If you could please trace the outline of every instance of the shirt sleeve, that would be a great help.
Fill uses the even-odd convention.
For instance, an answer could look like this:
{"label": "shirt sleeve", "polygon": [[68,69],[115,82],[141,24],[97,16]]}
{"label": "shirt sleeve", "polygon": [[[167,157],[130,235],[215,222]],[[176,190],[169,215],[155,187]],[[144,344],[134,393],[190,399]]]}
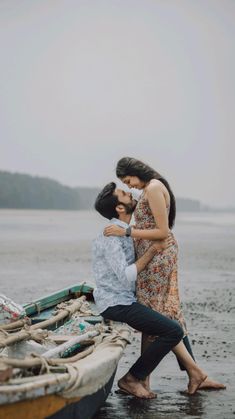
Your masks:
{"label": "shirt sleeve", "polygon": [[105,259],[107,264],[113,271],[116,275],[119,281],[123,286],[126,289],[133,291],[135,291],[136,282],[137,274],[137,269],[135,263],[128,265],[126,259],[125,253],[123,250],[121,243],[119,239],[115,237],[107,237],[104,243],[104,251]]}

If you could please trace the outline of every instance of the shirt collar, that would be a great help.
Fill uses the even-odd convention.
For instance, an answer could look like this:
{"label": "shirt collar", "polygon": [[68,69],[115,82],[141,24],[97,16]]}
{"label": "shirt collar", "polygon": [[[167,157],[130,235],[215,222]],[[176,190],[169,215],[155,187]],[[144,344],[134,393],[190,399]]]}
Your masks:
{"label": "shirt collar", "polygon": [[112,218],[110,221],[111,224],[114,224],[124,228],[126,228],[130,225],[128,224],[127,223],[116,218]]}

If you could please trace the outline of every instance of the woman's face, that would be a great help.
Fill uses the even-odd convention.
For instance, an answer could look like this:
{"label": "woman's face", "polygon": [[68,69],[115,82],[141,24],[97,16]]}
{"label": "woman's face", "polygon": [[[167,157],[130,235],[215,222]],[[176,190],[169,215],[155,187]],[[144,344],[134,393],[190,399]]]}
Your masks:
{"label": "woman's face", "polygon": [[128,175],[122,178],[121,177],[121,181],[129,187],[129,188],[142,189],[145,187],[145,182],[141,181],[137,176],[130,176]]}

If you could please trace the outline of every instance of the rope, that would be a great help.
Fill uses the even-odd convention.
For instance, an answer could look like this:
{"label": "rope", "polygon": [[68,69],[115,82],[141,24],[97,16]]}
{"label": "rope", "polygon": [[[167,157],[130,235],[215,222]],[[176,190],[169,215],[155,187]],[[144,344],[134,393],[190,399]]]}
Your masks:
{"label": "rope", "polygon": [[64,364],[66,367],[69,374],[68,386],[66,386],[66,392],[71,392],[77,388],[79,384],[79,371],[77,367],[69,364]]}
{"label": "rope", "polygon": [[72,300],[68,300],[70,301],[59,303],[56,307],[56,308],[53,313],[54,316],[58,314],[62,311],[67,311],[69,319],[74,314],[73,310],[68,306],[71,305],[72,305],[74,301]]}
{"label": "rope", "polygon": [[[1,328],[0,327],[0,331],[4,336],[8,337],[9,333],[3,329]],[[0,339],[1,339],[1,338],[0,337]]]}
{"label": "rope", "polygon": [[40,360],[41,364],[41,366],[40,370],[39,375],[43,374],[44,371],[46,371],[46,373],[50,373],[50,367],[47,361],[44,357],[40,355],[35,353],[31,353],[31,356],[35,358]]}

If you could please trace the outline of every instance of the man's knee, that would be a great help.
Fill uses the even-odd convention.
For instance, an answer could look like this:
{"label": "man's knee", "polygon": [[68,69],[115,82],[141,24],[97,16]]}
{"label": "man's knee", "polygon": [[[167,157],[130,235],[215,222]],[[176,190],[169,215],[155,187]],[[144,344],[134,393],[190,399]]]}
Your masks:
{"label": "man's knee", "polygon": [[183,339],[184,333],[183,329],[176,320],[175,322],[174,333],[175,337],[178,342],[178,343]]}

